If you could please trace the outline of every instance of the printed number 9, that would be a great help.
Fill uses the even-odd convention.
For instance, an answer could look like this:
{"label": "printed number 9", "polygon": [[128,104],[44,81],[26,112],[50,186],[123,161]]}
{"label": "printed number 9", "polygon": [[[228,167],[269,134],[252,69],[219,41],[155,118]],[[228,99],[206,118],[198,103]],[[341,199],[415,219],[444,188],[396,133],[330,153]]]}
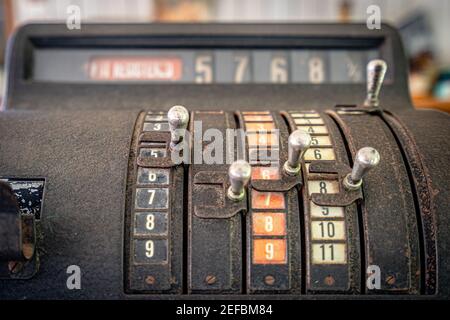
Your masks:
{"label": "printed number 9", "polygon": [[273,259],[274,255],[274,248],[273,243],[267,243],[265,247],[266,259],[271,260]]}
{"label": "printed number 9", "polygon": [[146,241],[145,247],[146,251],[146,255],[148,258],[152,258],[154,254],[154,242],[151,240],[147,240],[149,241]]}

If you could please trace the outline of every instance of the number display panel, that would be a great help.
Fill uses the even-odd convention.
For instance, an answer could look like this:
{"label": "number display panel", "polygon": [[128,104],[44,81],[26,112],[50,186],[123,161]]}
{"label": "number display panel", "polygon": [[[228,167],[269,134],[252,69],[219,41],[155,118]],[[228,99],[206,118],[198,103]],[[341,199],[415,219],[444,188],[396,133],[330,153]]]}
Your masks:
{"label": "number display panel", "polygon": [[78,83],[91,82],[139,82],[158,83],[231,84],[266,83],[280,84],[295,83],[303,84],[348,83],[364,83],[366,76],[366,63],[372,59],[379,58],[383,55],[377,48],[331,49],[247,49],[149,49],[111,50],[101,49],[67,50],[55,48],[35,48],[33,57],[35,62],[32,77],[34,81],[42,81]]}

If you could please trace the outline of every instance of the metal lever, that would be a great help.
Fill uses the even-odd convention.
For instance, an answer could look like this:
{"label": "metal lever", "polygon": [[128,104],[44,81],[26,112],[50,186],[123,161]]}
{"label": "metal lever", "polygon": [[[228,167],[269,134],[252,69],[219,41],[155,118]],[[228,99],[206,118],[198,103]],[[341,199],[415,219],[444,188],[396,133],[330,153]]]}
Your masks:
{"label": "metal lever", "polygon": [[185,107],[180,105],[176,105],[171,108],[168,112],[167,116],[170,130],[171,134],[171,148],[175,147],[176,145],[182,141],[183,137],[183,133],[182,131],[186,129],[189,121],[189,111]]}
{"label": "metal lever", "polygon": [[367,96],[363,106],[368,107],[379,107],[379,95],[380,91],[385,75],[387,69],[387,65],[385,61],[380,59],[372,60],[367,64]]}
{"label": "metal lever", "polygon": [[241,201],[245,196],[245,189],[250,179],[251,173],[251,167],[247,161],[243,160],[238,160],[233,162],[229,168],[229,172],[230,186],[228,190],[228,196],[231,200],[236,201]]}
{"label": "metal lever", "polygon": [[288,158],[283,167],[286,174],[291,175],[298,175],[301,170],[301,164],[305,151],[310,147],[311,141],[311,136],[307,132],[300,130],[296,130],[290,134],[288,141]]}
{"label": "metal lever", "polygon": [[365,147],[358,150],[356,155],[352,172],[347,175],[344,179],[343,183],[345,188],[349,190],[355,190],[361,187],[363,178],[370,170],[378,165],[380,160],[380,156],[377,150],[371,147]]}

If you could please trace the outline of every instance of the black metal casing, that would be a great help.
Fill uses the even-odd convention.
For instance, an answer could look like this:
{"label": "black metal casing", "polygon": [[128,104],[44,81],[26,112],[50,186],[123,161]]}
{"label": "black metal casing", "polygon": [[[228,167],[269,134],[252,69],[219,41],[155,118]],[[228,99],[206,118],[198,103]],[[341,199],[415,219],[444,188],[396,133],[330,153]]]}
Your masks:
{"label": "black metal casing", "polygon": [[[409,223],[407,233],[414,234],[411,247],[415,261],[410,262],[419,269],[414,279],[400,279],[414,288],[408,290],[386,294],[382,292],[370,296],[374,298],[418,299],[444,299],[450,296],[450,192],[448,188],[450,151],[447,138],[450,134],[450,117],[442,112],[414,110],[409,97],[407,81],[407,64],[398,33],[391,27],[383,24],[381,30],[368,30],[364,24],[305,24],[232,24],[82,25],[82,30],[67,30],[64,25],[26,25],[19,29],[10,43],[7,60],[7,83],[0,120],[0,178],[38,178],[46,180],[40,227],[42,234],[38,248],[40,269],[30,280],[0,280],[0,299],[36,298],[41,299],[256,299],[358,299],[366,297],[359,290],[349,293],[306,293],[304,287],[297,294],[155,294],[126,291],[126,235],[130,227],[126,213],[132,182],[129,178],[135,156],[130,154],[140,111],[167,111],[172,105],[183,104],[192,111],[203,110],[234,112],[238,110],[319,110],[332,123],[341,145],[345,145],[351,166],[355,148],[360,147],[375,132],[382,132],[387,146],[379,145],[380,153],[396,150],[386,167],[392,166],[396,179],[392,186],[390,177],[382,172],[376,173],[363,189],[364,197],[373,196],[361,205],[370,204],[365,215],[378,210],[383,219],[388,219],[387,211],[397,212],[398,207],[392,199],[377,205],[384,200],[376,196],[392,194],[406,202],[402,208],[415,223]],[[102,47],[113,48],[251,48],[266,47],[287,48],[318,47],[322,48],[379,46],[387,55],[392,81],[382,87],[380,104],[385,113],[364,115],[370,122],[355,120],[353,115],[340,115],[335,105],[359,105],[364,101],[366,90],[365,84],[249,84],[245,85],[147,84],[70,84],[32,81],[32,51],[35,47],[80,48]],[[79,265],[82,271],[82,290],[68,290],[66,268],[71,265]],[[185,215],[188,208],[185,189],[183,196]],[[184,186],[188,183],[188,167],[185,167]],[[357,278],[355,286],[361,287],[364,280]],[[399,189],[399,181],[403,181],[405,188]],[[398,235],[386,234],[386,240]],[[176,235],[174,239],[182,241],[183,237]],[[371,130],[370,125],[377,125],[377,130]]]}

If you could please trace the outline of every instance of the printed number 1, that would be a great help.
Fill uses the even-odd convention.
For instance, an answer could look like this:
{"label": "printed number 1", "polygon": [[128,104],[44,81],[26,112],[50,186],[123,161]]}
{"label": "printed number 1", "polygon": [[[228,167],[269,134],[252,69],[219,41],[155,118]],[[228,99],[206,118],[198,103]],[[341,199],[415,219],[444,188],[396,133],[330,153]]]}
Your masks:
{"label": "printed number 1", "polygon": [[[322,251],[322,260],[324,261],[328,260],[326,258],[326,245],[320,245],[320,247]],[[330,260],[333,261],[334,259],[334,247],[332,244],[327,247],[330,249]]]}

